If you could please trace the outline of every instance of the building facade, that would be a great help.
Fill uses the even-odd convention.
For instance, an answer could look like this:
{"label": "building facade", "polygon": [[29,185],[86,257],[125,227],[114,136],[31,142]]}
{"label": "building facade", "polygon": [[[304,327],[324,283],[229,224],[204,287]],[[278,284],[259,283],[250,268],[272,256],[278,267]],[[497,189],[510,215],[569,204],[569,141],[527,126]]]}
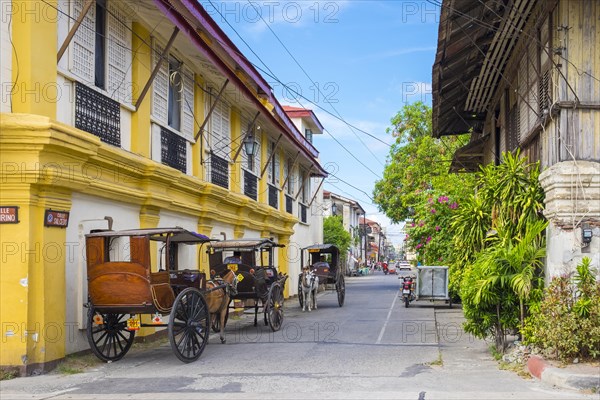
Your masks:
{"label": "building facade", "polygon": [[554,275],[572,272],[584,256],[591,257],[595,268],[600,265],[600,83],[600,3],[596,1],[572,0],[498,2],[494,1],[466,2],[455,0],[443,0],[437,52],[433,73],[433,130],[436,137],[471,132],[471,142],[454,154],[451,170],[458,172],[475,172],[480,164],[502,163],[502,152],[519,150],[532,162],[539,161],[541,166],[540,182],[546,194],[544,215],[548,218],[546,272],[547,279]]}
{"label": "building facade", "polygon": [[[44,2],[2,0],[0,154],[2,161],[0,211],[0,233],[2,249],[0,289],[2,324],[1,366],[17,367],[25,374],[48,368],[68,354],[88,348],[85,336],[87,290],[84,235],[94,228],[128,229],[178,226],[219,239],[270,237],[287,246],[276,253],[276,264],[282,272],[297,275],[290,243],[299,225],[306,231],[313,229],[305,215],[318,186],[310,182],[327,176],[318,159],[318,151],[289,118],[268,85],[197,1],[183,0],[52,0]],[[50,214],[67,220],[62,226],[47,224]],[[286,285],[287,295],[294,293],[295,285]],[[199,255],[201,268],[207,269],[207,261]]]}
{"label": "building facade", "polygon": [[325,216],[333,216],[331,215],[341,216],[344,229],[350,234],[352,241],[346,257],[346,272],[350,274],[357,268],[360,262],[364,262],[364,246],[362,243],[362,239],[360,227],[360,218],[365,215],[365,211],[362,207],[359,202],[339,195],[329,191],[323,191],[323,207]]}

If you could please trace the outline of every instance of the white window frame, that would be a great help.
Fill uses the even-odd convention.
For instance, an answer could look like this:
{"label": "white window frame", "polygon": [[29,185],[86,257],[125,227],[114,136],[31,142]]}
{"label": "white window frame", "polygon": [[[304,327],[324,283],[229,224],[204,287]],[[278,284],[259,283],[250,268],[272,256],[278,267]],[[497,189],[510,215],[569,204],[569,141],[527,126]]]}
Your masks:
{"label": "white window frame", "polygon": [[[91,7],[73,37],[69,45],[68,58],[66,65],[68,71],[65,75],[69,76],[127,107],[132,109],[132,78],[131,74],[132,52],[132,22],[129,16],[133,14],[125,3],[114,0],[106,0],[106,10],[104,77],[106,87],[102,88],[95,86],[95,62],[96,10],[95,5]],[[60,19],[59,23],[68,25],[66,31],[70,30],[83,8],[85,0],[70,0],[67,11],[72,18]],[[61,61],[59,69],[64,68]],[[59,40],[64,38],[59,36]]]}

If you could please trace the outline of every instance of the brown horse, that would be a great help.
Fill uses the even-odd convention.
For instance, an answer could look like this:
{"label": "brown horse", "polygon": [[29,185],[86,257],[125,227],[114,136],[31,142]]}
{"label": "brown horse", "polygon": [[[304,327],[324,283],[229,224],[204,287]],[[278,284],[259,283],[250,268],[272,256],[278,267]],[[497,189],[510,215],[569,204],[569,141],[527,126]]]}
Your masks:
{"label": "brown horse", "polygon": [[219,315],[220,336],[221,343],[227,343],[224,334],[225,320],[228,306],[230,302],[231,294],[231,290],[235,291],[237,286],[237,278],[234,272],[230,270],[228,270],[223,277],[216,277],[212,280],[208,281],[206,287],[208,291],[205,296],[210,314],[210,327],[214,326],[215,320]]}

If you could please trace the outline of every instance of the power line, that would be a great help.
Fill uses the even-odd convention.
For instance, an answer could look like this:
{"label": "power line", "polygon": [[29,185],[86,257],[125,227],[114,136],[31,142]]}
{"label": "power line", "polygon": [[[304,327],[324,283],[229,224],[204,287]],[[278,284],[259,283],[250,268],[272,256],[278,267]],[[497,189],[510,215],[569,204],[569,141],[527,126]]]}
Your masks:
{"label": "power line", "polygon": [[[324,96],[320,88],[309,75],[296,58],[279,37],[267,22],[266,22],[261,13],[256,10],[256,6],[249,0],[246,1],[250,4],[255,10],[263,22],[281,45],[292,59],[310,81],[317,90],[321,96]],[[353,130],[349,125],[347,125],[350,129],[352,133],[356,136],[363,145],[376,160],[383,166],[384,166],[374,153],[370,149],[362,140]],[[338,116],[343,120],[339,112],[332,103],[328,103]]]}

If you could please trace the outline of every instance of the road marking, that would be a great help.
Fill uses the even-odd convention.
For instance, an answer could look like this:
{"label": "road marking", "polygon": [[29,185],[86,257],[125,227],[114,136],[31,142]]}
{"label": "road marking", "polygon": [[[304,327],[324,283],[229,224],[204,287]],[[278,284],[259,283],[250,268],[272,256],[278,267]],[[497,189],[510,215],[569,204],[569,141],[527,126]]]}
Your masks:
{"label": "road marking", "polygon": [[381,344],[381,341],[388,323],[392,313],[393,308],[398,297],[395,291],[394,294],[394,299],[388,313],[387,317],[381,330],[378,338],[375,344]]}

